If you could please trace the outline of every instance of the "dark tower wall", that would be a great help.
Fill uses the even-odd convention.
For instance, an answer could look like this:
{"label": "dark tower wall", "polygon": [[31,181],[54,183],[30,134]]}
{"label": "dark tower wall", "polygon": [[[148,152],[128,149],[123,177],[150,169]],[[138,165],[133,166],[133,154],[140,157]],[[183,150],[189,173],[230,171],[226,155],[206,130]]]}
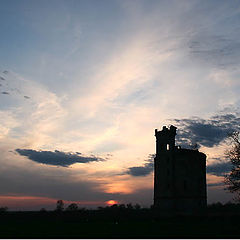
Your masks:
{"label": "dark tower wall", "polygon": [[154,160],[154,206],[161,209],[169,211],[182,211],[186,212],[191,211],[198,210],[205,207],[207,203],[206,198],[206,155],[198,151],[198,150],[182,149],[175,146],[176,127],[172,126],[169,129],[165,127],[160,131],[155,130],[156,142],[156,156]]}

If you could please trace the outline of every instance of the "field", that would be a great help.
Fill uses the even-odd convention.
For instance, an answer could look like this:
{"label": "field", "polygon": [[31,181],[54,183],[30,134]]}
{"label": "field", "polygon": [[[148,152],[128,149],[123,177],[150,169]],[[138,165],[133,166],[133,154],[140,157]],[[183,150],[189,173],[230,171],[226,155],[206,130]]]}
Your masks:
{"label": "field", "polygon": [[83,212],[80,211],[76,212],[8,212],[0,214],[0,238],[240,238],[240,227],[239,214],[229,214],[209,213],[196,216],[161,216],[154,215],[148,210],[144,210],[133,213],[108,212],[91,210]]}

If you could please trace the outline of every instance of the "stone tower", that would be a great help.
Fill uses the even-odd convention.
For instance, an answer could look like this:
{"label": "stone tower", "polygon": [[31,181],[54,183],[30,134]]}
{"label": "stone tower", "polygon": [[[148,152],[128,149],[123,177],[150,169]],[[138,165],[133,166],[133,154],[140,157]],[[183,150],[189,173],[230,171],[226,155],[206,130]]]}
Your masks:
{"label": "stone tower", "polygon": [[176,127],[172,126],[169,129],[164,126],[161,132],[155,129],[156,143],[156,156],[154,160],[154,207],[171,212],[194,212],[206,207],[207,203],[206,190],[206,155],[197,150],[185,149],[175,146]]}

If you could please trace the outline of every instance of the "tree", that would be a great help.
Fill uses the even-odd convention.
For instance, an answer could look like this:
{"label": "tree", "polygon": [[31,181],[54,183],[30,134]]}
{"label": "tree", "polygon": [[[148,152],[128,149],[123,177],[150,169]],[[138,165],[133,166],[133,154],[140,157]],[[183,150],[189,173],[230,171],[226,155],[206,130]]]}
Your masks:
{"label": "tree", "polygon": [[127,205],[127,209],[133,209],[132,203],[128,203]]}
{"label": "tree", "polygon": [[78,205],[75,203],[71,203],[66,209],[66,211],[77,211],[78,209]]}
{"label": "tree", "polygon": [[8,207],[0,207],[0,213],[7,212],[8,211]]}
{"label": "tree", "polygon": [[120,207],[118,208],[122,210],[126,208],[125,204],[121,204],[117,207]]}
{"label": "tree", "polygon": [[236,194],[236,196],[235,200],[240,201],[240,132],[233,132],[230,136],[229,140],[230,140],[231,145],[230,150],[229,149],[226,153],[226,155],[230,160],[231,162],[233,167],[231,171],[225,178],[225,182],[227,186],[227,188],[225,188],[231,192]]}
{"label": "tree", "polygon": [[134,207],[137,211],[138,210],[142,208],[141,207],[139,204],[135,204]]}
{"label": "tree", "polygon": [[58,200],[56,206],[56,211],[59,211],[60,212],[64,210],[64,204],[63,200]]}

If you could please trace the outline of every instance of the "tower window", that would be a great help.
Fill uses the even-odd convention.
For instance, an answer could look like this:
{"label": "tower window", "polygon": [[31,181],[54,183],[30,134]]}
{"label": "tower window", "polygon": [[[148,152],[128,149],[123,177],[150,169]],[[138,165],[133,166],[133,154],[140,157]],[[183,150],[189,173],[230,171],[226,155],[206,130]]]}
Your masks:
{"label": "tower window", "polygon": [[170,148],[169,144],[167,144],[167,150],[171,149]]}

